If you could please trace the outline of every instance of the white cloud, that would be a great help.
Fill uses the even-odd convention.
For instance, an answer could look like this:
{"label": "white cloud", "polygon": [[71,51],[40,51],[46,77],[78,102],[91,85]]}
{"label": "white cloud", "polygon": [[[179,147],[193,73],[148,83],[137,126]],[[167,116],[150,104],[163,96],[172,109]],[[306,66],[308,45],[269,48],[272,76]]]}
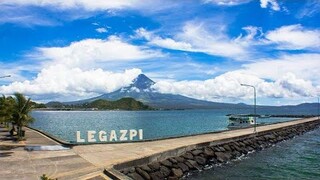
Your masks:
{"label": "white cloud", "polygon": [[107,92],[111,92],[129,84],[137,75],[141,73],[141,69],[129,69],[122,73],[118,73],[111,71],[106,71],[99,67],[108,67],[109,62],[132,62],[154,58],[163,57],[162,53],[157,51],[153,51],[144,47],[132,45],[115,36],[112,36],[107,39],[88,39],[72,43],[68,46],[64,47],[44,47],[38,48],[36,53],[31,54],[29,58],[34,58],[41,62],[42,68],[33,80],[25,80],[21,82],[14,82],[6,86],[0,86],[0,92],[7,94],[11,94],[15,92],[21,92],[41,100],[56,98],[63,101],[70,100],[81,97],[82,98],[95,96]]}
{"label": "white cloud", "polygon": [[260,0],[260,4],[261,8],[265,8],[269,7],[273,10],[275,11],[279,11],[280,9],[280,7],[276,0]]}
{"label": "white cloud", "polygon": [[108,32],[106,28],[99,28],[95,29],[98,33],[104,33]]}
{"label": "white cloud", "polygon": [[136,32],[139,37],[142,37],[149,41],[149,44],[158,46],[164,48],[184,51],[195,52],[200,52],[212,55],[225,57],[229,57],[241,60],[248,56],[248,52],[245,45],[236,40],[229,37],[224,32],[224,27],[216,25],[213,32],[209,32],[206,28],[204,24],[195,22],[188,22],[183,26],[182,31],[177,33],[171,38],[164,38],[156,35],[152,32],[150,32],[142,28],[138,29]]}
{"label": "white cloud", "polygon": [[252,0],[204,0],[205,3],[212,3],[217,5],[226,6],[234,6],[244,4],[249,2]]}
{"label": "white cloud", "polygon": [[265,37],[270,41],[278,45],[278,48],[283,49],[291,49],[295,50],[300,49],[318,49],[319,51],[320,45],[320,30],[316,29],[311,30],[303,27],[299,24],[294,24],[296,25],[283,26],[279,28],[272,31],[267,32]]}
{"label": "white cloud", "polygon": [[87,39],[71,43],[69,46],[63,47],[49,47],[51,48],[44,47],[38,48],[38,52],[32,56],[46,60],[50,60],[50,64],[63,64],[70,67],[92,67],[92,64],[114,61],[116,62],[123,61],[135,61],[148,59],[153,58],[163,57],[164,56],[161,52],[148,49],[147,47],[136,46],[123,41],[121,38],[115,36],[111,36],[107,39]]}
{"label": "white cloud", "polygon": [[252,97],[252,88],[243,87],[240,85],[241,83],[253,85],[257,88],[259,98],[267,97],[268,98],[293,98],[312,97],[316,96],[320,88],[314,87],[311,82],[306,80],[297,78],[294,74],[290,73],[286,74],[282,77],[273,82],[269,82],[262,79],[256,76],[235,71],[223,74],[214,78],[202,81],[178,81],[174,82],[170,81],[160,81],[155,84],[154,87],[157,91],[164,93],[181,94],[189,97],[206,100],[215,101],[220,101],[224,102],[228,99],[236,99],[238,100],[242,98],[246,99]]}
{"label": "white cloud", "polygon": [[182,94],[186,96],[201,99],[215,101],[220,101],[225,102],[227,99],[252,98],[252,89],[243,87],[240,86],[240,83],[250,84],[256,86],[259,98],[280,98],[297,99],[315,97],[320,95],[320,79],[319,81],[320,71],[315,67],[318,67],[320,62],[320,54],[298,54],[296,55],[284,55],[274,59],[260,59],[255,62],[243,65],[241,69],[228,72],[214,78],[202,81],[167,81],[163,80],[156,83],[154,87],[159,91],[165,93]]}
{"label": "white cloud", "polygon": [[310,80],[316,84],[320,85],[320,81],[318,77],[320,76],[320,71],[315,67],[318,67],[320,63],[320,54],[295,54],[291,55],[283,55],[277,58],[262,59],[258,59],[256,62],[248,64],[243,65],[243,69],[237,70],[240,72],[253,75],[261,78],[274,80],[280,79],[286,73],[290,72],[301,78],[305,79]]}
{"label": "white cloud", "polygon": [[88,0],[53,0],[55,1],[49,0],[27,0],[29,1],[21,0],[1,0],[0,5],[9,5],[36,6],[44,7],[47,6],[51,6],[60,8],[64,9],[75,8],[83,8],[89,10],[93,10],[114,9],[119,9],[127,7],[131,7],[135,5],[134,1],[130,0],[107,1],[103,0],[94,0],[96,1]]}
{"label": "white cloud", "polygon": [[99,69],[83,70],[79,68],[71,68],[61,65],[56,65],[46,68],[42,69],[35,79],[30,81],[26,80],[22,82],[14,82],[7,86],[1,86],[0,88],[1,92],[7,94],[11,94],[15,92],[22,92],[30,96],[36,96],[40,97],[44,99],[50,98],[50,96],[57,96],[60,100],[65,101],[70,100],[74,100],[75,97],[79,98],[86,98],[99,95],[105,93],[114,91],[122,87],[130,84],[134,78],[138,76],[142,71],[139,69],[133,69],[127,70],[121,73],[116,73]]}

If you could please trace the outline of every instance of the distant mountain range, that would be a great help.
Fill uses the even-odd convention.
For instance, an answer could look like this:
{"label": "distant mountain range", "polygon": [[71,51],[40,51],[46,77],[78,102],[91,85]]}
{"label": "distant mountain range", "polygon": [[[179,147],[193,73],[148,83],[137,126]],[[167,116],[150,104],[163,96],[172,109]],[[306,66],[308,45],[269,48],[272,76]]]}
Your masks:
{"label": "distant mountain range", "polygon": [[248,107],[248,105],[242,104],[237,104],[221,103],[199,100],[187,97],[181,95],[169,94],[160,93],[155,91],[151,86],[156,83],[142,73],[136,78],[132,82],[129,86],[122,88],[110,93],[104,94],[100,96],[88,99],[77,101],[69,102],[65,102],[66,105],[79,104],[88,103],[99,99],[112,100],[117,100],[124,97],[131,97],[148,105],[155,108],[166,109],[200,109],[223,108],[231,108],[229,107],[237,108],[241,107],[243,108]]}
{"label": "distant mountain range", "polygon": [[[195,99],[180,95],[160,93],[151,87],[156,83],[153,81],[144,74],[140,74],[137,78],[135,78],[129,86],[121,88],[113,92],[104,94],[100,96],[95,97],[78,101],[68,102],[64,102],[61,104],[70,105],[74,105],[88,103],[101,99],[104,100],[113,101],[118,100],[122,98],[129,97],[133,98],[145,104],[154,108],[163,109],[252,109],[252,105],[248,105],[243,103],[236,104],[228,103],[223,103],[213,102]],[[289,112],[294,111],[303,111],[312,109],[312,112],[317,112],[317,103],[305,103],[300,105],[292,106],[257,106],[259,110],[267,109],[271,111],[280,111],[284,110]],[[48,104],[61,103],[59,102],[49,102]]]}

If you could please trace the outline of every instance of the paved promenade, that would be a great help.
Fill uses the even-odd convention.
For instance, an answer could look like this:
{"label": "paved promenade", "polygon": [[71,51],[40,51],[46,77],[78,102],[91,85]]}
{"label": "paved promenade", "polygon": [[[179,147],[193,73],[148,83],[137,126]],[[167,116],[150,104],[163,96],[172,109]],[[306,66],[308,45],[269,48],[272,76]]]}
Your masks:
{"label": "paved promenade", "polygon": [[[1,150],[0,157],[0,169],[1,179],[36,179],[41,175],[45,173],[51,177],[56,177],[60,179],[70,179],[80,177],[80,179],[89,179],[94,177],[97,179],[108,179],[101,172],[106,167],[120,163],[137,159],[153,155],[159,153],[179,148],[202,143],[222,140],[228,138],[235,138],[240,136],[253,134],[253,128],[248,129],[244,129],[186,137],[146,142],[136,143],[108,144],[84,145],[76,146],[71,149],[58,151],[34,151],[30,152],[23,150],[23,147],[16,147],[6,150]],[[27,138],[32,137],[26,142],[18,144],[22,144],[27,145],[38,144],[42,142],[45,144],[56,145],[57,143],[46,137],[34,131],[27,131]],[[300,120],[275,124],[257,127],[257,131],[261,132],[284,127],[315,120],[318,118],[309,118]],[[2,149],[6,148],[9,142],[1,140],[0,145]],[[19,146],[15,143],[11,144],[15,146]],[[3,137],[3,132],[0,133],[1,137]],[[37,138],[39,134],[42,138]],[[0,131],[4,131],[2,127]],[[90,175],[83,176],[88,173]]]}

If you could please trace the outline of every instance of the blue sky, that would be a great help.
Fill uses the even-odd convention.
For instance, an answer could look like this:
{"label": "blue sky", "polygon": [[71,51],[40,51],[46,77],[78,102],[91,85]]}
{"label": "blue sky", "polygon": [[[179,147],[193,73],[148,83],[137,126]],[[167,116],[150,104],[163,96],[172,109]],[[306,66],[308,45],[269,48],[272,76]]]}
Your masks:
{"label": "blue sky", "polygon": [[258,104],[281,105],[316,101],[316,97],[320,95],[320,72],[318,68],[320,64],[320,3],[316,0],[294,1],[266,0],[189,0],[184,2],[169,0],[143,0],[139,1],[129,0],[109,1],[99,0],[95,1],[85,0],[1,0],[0,5],[0,76],[9,74],[13,77],[0,79],[0,92],[8,95],[14,92],[21,92],[38,101],[45,102],[53,100],[67,101],[87,98],[116,90],[129,84],[138,74],[143,73],[158,83],[153,87],[158,92],[179,94],[199,99],[222,102],[241,102],[252,103],[252,89],[240,86],[240,82],[256,86],[258,91]]}

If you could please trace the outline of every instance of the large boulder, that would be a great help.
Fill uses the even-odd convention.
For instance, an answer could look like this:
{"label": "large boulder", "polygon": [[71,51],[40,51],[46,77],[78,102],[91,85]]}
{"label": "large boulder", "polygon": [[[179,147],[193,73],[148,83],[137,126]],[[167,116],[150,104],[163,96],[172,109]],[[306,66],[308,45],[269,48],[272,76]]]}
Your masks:
{"label": "large boulder", "polygon": [[165,160],[161,162],[161,164],[168,167],[172,167],[172,162],[169,161],[169,160]]}
{"label": "large boulder", "polygon": [[184,172],[185,172],[189,171],[189,167],[184,163],[179,163],[177,164],[180,169]]}
{"label": "large boulder", "polygon": [[203,153],[203,151],[198,149],[195,149],[197,150],[193,150],[191,153],[195,156],[197,156],[202,153]]}
{"label": "large boulder", "polygon": [[165,166],[160,166],[160,171],[164,178],[165,177],[166,177],[170,175],[171,171],[170,169]]}
{"label": "large boulder", "polygon": [[151,178],[148,173],[140,168],[136,168],[136,172],[140,175],[142,175],[140,176],[147,180],[150,180]]}
{"label": "large boulder", "polygon": [[175,177],[182,177],[183,175],[183,171],[182,170],[178,168],[179,169],[173,168],[172,171],[172,175]]}
{"label": "large boulder", "polygon": [[205,165],[206,163],[206,159],[203,157],[199,156],[195,156],[194,159],[197,163],[201,165]]}
{"label": "large boulder", "polygon": [[129,173],[128,176],[132,178],[134,180],[144,180],[143,177],[142,177],[137,173],[133,172],[135,173]]}
{"label": "large boulder", "polygon": [[188,152],[183,155],[182,156],[186,159],[194,159],[192,154],[189,152]]}
{"label": "large boulder", "polygon": [[160,166],[160,163],[158,162],[154,162],[150,164],[148,164],[149,168],[153,171],[155,171],[159,170]]}

